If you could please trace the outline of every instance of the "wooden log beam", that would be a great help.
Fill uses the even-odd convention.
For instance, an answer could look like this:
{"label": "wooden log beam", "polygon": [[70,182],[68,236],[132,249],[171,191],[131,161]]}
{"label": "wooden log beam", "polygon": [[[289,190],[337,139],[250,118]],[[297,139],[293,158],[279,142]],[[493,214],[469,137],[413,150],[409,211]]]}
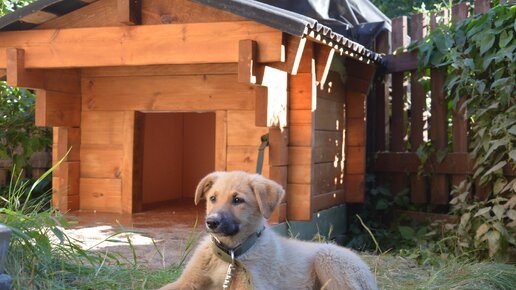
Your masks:
{"label": "wooden log beam", "polygon": [[137,25],[141,24],[142,14],[142,0],[117,0],[117,5],[118,21],[123,24],[130,25]]}
{"label": "wooden log beam", "polygon": [[9,86],[37,89],[47,89],[60,92],[69,93],[80,94],[80,74],[78,70],[66,69],[54,69],[50,70],[34,69],[26,69],[25,65],[26,59],[25,52],[23,49],[15,48],[6,48],[7,60],[7,69],[3,71],[7,74],[7,82]]}
{"label": "wooden log beam", "polygon": [[258,67],[257,58],[257,42],[249,39],[239,40],[239,49],[238,72],[238,81],[242,83],[257,84],[257,75],[256,77]]}
{"label": "wooden log beam", "polygon": [[258,62],[273,62],[282,60],[282,44],[283,36],[281,32],[272,28],[250,21],[235,22],[175,24],[110,27],[80,28],[40,30],[5,32],[0,33],[0,70],[7,67],[6,62],[7,58],[6,49],[10,47],[17,47],[25,50],[25,68],[65,68],[165,64],[226,63],[238,63],[239,53],[238,42],[242,39],[250,39],[257,42],[259,49]]}
{"label": "wooden log beam", "polygon": [[319,87],[323,88],[327,80],[330,69],[333,59],[335,53],[334,49],[328,46],[319,44],[314,47],[315,66],[316,72],[316,79]]}
{"label": "wooden log beam", "polygon": [[267,127],[268,125],[268,88],[264,86],[257,86],[255,90],[256,95],[255,98],[255,122],[256,126],[261,127]]}
{"label": "wooden log beam", "polygon": [[302,60],[305,50],[307,39],[288,35],[284,35],[284,59],[279,62],[275,62],[267,64],[267,65],[289,73],[295,75],[299,72],[309,72],[310,70],[306,66],[302,66]]}
{"label": "wooden log beam", "polygon": [[25,52],[23,49],[13,48],[7,48],[5,51],[6,55],[7,67],[7,82],[9,86],[31,88],[42,88],[44,83],[44,78],[42,70],[29,70],[25,68]]}
{"label": "wooden log beam", "polygon": [[36,103],[35,122],[36,126],[70,127],[79,127],[81,122],[81,98],[79,94],[72,94],[38,89],[36,92]]}

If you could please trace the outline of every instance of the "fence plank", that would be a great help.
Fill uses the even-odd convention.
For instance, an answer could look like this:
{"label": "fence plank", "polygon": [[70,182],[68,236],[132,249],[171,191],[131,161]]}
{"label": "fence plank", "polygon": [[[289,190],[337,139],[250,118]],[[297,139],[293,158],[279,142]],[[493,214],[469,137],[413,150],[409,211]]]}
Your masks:
{"label": "fence plank", "polygon": [[[402,172],[415,173],[419,171],[421,164],[421,162],[416,153],[410,152],[397,153],[389,152],[378,152],[372,169],[376,172]],[[429,158],[424,165],[423,170],[432,174],[452,174],[467,175],[472,174],[474,161],[470,159],[468,153],[450,153],[439,163],[434,156]]]}
{"label": "fence plank", "polygon": [[[468,153],[468,130],[467,113],[465,107],[461,110],[468,96],[461,96],[453,109],[452,114],[452,136],[453,152],[463,152]],[[462,19],[466,19],[469,15],[469,11],[470,5],[466,2],[462,3],[452,6],[452,21],[455,23]],[[462,182],[467,180],[467,175],[452,175],[452,186],[456,187],[460,185]]]}
{"label": "fence plank", "polygon": [[[423,135],[424,125],[423,114],[425,107],[425,102],[426,98],[423,86],[418,80],[421,76],[414,69],[411,73],[411,102],[410,119],[411,123],[410,138],[411,148],[412,152],[416,152],[419,147],[423,144]],[[411,200],[414,203],[427,203],[426,187],[424,177],[417,174],[411,174],[410,178]],[[427,27],[425,14],[422,13],[411,16],[411,39],[414,41],[418,41],[423,39],[427,32]]]}
{"label": "fence plank", "polygon": [[474,14],[480,14],[485,13],[490,10],[491,6],[491,0],[476,0],[474,3]]}
{"label": "fence plank", "polygon": [[[389,86],[387,76],[383,76],[383,78],[377,81],[375,84],[374,106],[370,106],[374,111],[374,121],[375,127],[374,131],[375,135],[374,134],[375,151],[382,151],[386,150],[386,137],[388,133],[386,116],[389,116],[386,112],[386,107],[388,102],[389,94]],[[389,53],[389,32],[384,32],[379,35],[376,40],[376,51],[380,53]]]}
{"label": "fence plank", "polygon": [[[431,88],[432,92],[431,119],[431,137],[435,150],[446,150],[447,146],[447,103],[444,89],[445,79],[445,73],[437,69],[431,69]],[[448,201],[448,187],[446,177],[445,175],[436,174],[432,176],[431,185],[431,202],[434,204],[446,204]]]}
{"label": "fence plank", "polygon": [[430,30],[434,30],[438,25],[442,24],[446,24],[448,23],[449,15],[449,11],[447,10],[443,10],[433,13],[431,13],[430,20]]}
{"label": "fence plank", "polygon": [[[406,130],[404,119],[404,87],[404,73],[402,72],[392,74],[392,97],[391,110],[392,114],[391,121],[391,133],[390,150],[394,152],[401,152],[405,150],[405,144],[404,137]],[[404,47],[408,45],[407,20],[406,16],[394,18],[392,21],[392,46],[396,49],[400,47]],[[406,179],[404,174],[393,174],[392,179],[392,192],[396,194],[403,190],[406,186]]]}

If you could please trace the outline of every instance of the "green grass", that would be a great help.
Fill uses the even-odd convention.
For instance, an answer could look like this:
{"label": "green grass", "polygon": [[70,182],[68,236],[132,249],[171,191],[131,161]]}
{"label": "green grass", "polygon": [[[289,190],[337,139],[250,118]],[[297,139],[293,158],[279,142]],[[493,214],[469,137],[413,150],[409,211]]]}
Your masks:
{"label": "green grass", "polygon": [[[156,270],[151,270],[145,266],[139,265],[136,259],[131,260],[111,253],[96,252],[83,249],[81,241],[75,240],[66,234],[65,228],[72,225],[60,213],[49,206],[50,197],[48,193],[36,198],[32,195],[34,191],[40,185],[59,164],[57,164],[34,183],[13,178],[8,188],[4,190],[0,196],[0,222],[8,226],[12,231],[12,236],[6,263],[6,270],[13,280],[13,289],[154,289],[162,286],[176,279],[180,275],[181,266],[172,266]],[[134,249],[130,240],[126,244]],[[191,247],[192,241],[187,244]],[[187,248],[185,254],[191,249]]]}
{"label": "green grass", "polygon": [[[11,181],[11,186],[0,195],[0,221],[14,230],[6,263],[6,271],[13,277],[13,289],[155,289],[173,281],[180,275],[183,263],[199,237],[194,228],[186,244],[186,250],[177,265],[158,269],[152,269],[136,259],[135,249],[129,238],[126,245],[132,249],[132,257],[124,257],[106,252],[97,252],[83,249],[82,243],[67,236],[64,228],[72,225],[59,213],[48,206],[50,196],[46,195],[36,198],[31,198],[32,192],[46,176],[45,175],[33,184],[16,179]],[[387,253],[379,255],[362,255],[371,267],[382,289],[512,289],[516,282],[516,266],[506,264],[462,262],[454,258],[444,259],[436,258],[426,266],[421,266],[413,259]],[[326,243],[327,239],[319,235],[316,240]]]}
{"label": "green grass", "polygon": [[482,262],[461,262],[454,258],[443,260],[439,266],[421,266],[414,260],[388,254],[381,255],[362,255],[373,271],[381,288],[386,289],[423,289],[427,290],[442,289],[476,289],[480,290],[499,289],[513,289],[516,284],[516,266],[507,264]]}

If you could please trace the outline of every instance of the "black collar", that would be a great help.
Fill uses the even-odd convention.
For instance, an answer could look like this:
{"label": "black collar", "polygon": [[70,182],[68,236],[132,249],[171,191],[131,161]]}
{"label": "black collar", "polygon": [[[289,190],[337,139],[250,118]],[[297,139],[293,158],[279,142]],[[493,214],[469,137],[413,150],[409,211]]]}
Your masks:
{"label": "black collar", "polygon": [[[212,235],[212,248],[215,255],[224,261],[228,263],[234,262],[233,259],[236,259],[249,250],[257,241],[265,229],[265,226],[261,230],[252,234],[248,237],[240,244],[234,248],[229,248],[223,244],[217,239]],[[233,258],[231,257],[233,252]]]}

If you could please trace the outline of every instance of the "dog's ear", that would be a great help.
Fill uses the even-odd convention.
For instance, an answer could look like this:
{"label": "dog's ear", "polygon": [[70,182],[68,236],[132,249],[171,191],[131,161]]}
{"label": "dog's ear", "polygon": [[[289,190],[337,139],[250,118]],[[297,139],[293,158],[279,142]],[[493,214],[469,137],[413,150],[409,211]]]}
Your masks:
{"label": "dog's ear", "polygon": [[276,208],[279,204],[283,198],[285,193],[284,189],[279,184],[260,175],[253,175],[251,183],[251,188],[255,194],[258,205],[261,212],[264,217],[268,219],[272,213]]}
{"label": "dog's ear", "polygon": [[196,189],[194,200],[196,206],[199,202],[199,201],[205,198],[205,193],[211,188],[214,183],[223,173],[221,172],[213,172],[204,177],[199,183]]}

